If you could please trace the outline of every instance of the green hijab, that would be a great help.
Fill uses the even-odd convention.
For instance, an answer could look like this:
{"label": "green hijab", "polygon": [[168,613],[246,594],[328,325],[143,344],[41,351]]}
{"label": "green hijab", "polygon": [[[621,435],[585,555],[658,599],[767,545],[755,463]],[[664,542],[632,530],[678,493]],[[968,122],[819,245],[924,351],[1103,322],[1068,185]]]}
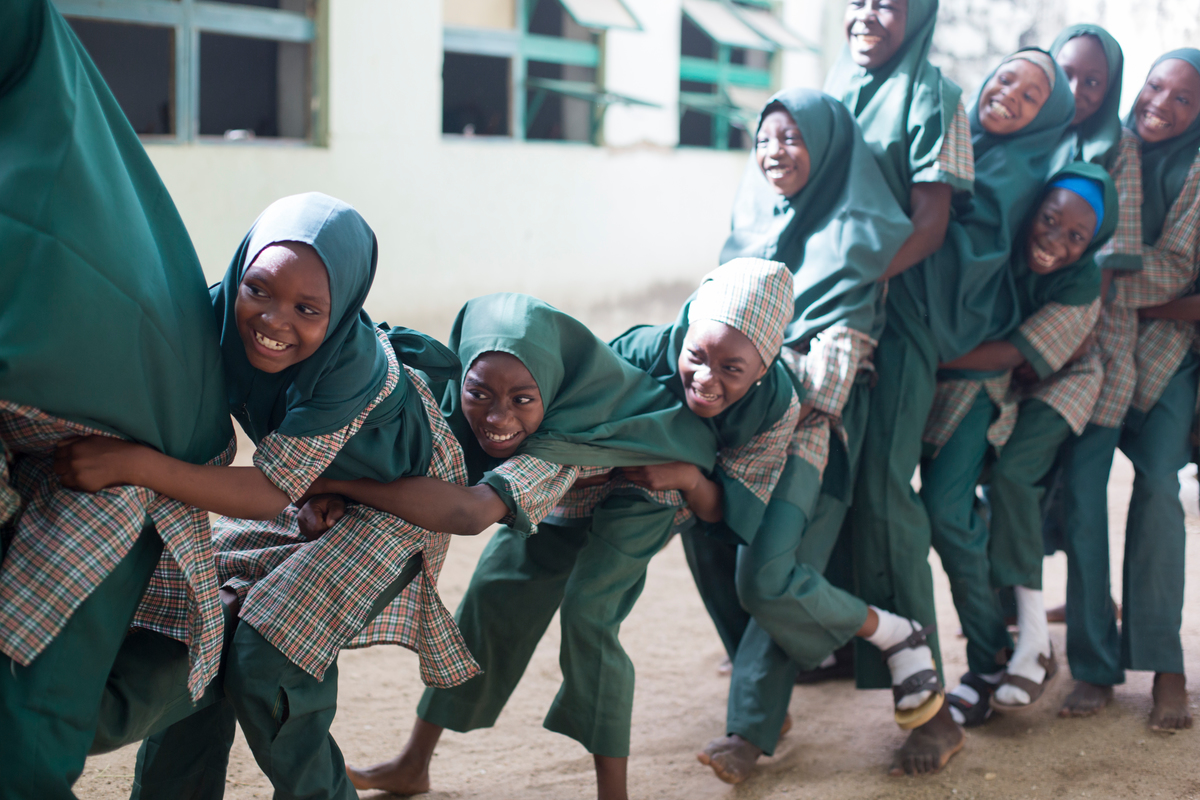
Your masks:
{"label": "green hijab", "polygon": [[[1101,275],[1095,257],[1100,248],[1110,239],[1116,230],[1118,215],[1118,200],[1115,184],[1104,167],[1094,163],[1077,161],[1069,164],[1054,174],[1044,187],[1013,246],[1012,267],[1011,271],[1015,285],[1020,317],[1023,321],[1049,303],[1078,306],[1090,304],[1099,297]],[[1103,195],[1104,215],[1090,243],[1077,261],[1047,275],[1040,275],[1029,268],[1026,243],[1031,225],[1041,203],[1053,187],[1054,182],[1067,177],[1083,178],[1099,184]]]}
{"label": "green hijab", "polygon": [[877,191],[883,177],[852,116],[838,101],[813,89],[789,89],[772,96],[759,115],[759,128],[765,115],[781,107],[796,121],[810,155],[810,178],[804,187],[791,197],[782,197],[771,188],[752,153],[733,206],[731,232],[719,256],[722,264],[739,257],[757,257],[785,263],[794,276],[794,313],[785,335],[785,344],[802,348],[814,335],[834,324],[842,324],[877,338],[882,326],[882,285],[878,280],[913,229],[905,213],[890,195]]}
{"label": "green hijab", "polygon": [[[458,312],[448,344],[462,362],[464,374],[481,355],[490,352],[510,353],[525,365],[538,385],[545,411],[542,425],[519,447],[518,452],[563,465],[617,467],[685,460],[711,471],[718,447],[712,433],[681,401],[640,370],[627,363],[580,322],[537,298],[517,293],[499,293],[472,299]],[[501,462],[483,452],[463,415],[458,381],[443,386],[443,413],[463,447],[472,483]]]}
{"label": "green hijab", "polygon": [[1119,109],[1123,71],[1123,52],[1118,42],[1101,26],[1090,24],[1075,24],[1067,27],[1057,36],[1050,48],[1050,53],[1056,58],[1067,42],[1079,36],[1089,35],[1098,40],[1106,57],[1108,85],[1106,95],[1096,112],[1077,126],[1070,127],[1060,142],[1053,161],[1056,170],[1073,161],[1086,161],[1110,168],[1115,159],[1121,132]]}
{"label": "green hijab", "polygon": [[[1160,236],[1171,206],[1178,197],[1200,146],[1200,116],[1198,116],[1184,132],[1172,138],[1156,143],[1142,143],[1142,176],[1143,192],[1142,223],[1144,244],[1153,246]],[[1193,48],[1182,48],[1167,53],[1157,59],[1151,69],[1167,59],[1177,59],[1187,62],[1200,73],[1200,50]],[[1125,120],[1124,126],[1137,133],[1132,108]]]}
{"label": "green hijab", "polygon": [[998,338],[1018,324],[1015,297],[1002,298],[1000,293],[1013,291],[1008,268],[1012,243],[1019,227],[1030,212],[1045,182],[1050,160],[1074,114],[1073,97],[1061,67],[1050,61],[1056,73],[1052,92],[1035,118],[1026,127],[1010,135],[994,135],[981,128],[978,112],[979,92],[968,113],[971,125],[976,175],[973,198],[956,197],[943,246],[926,260],[893,279],[893,296],[899,302],[910,302],[925,319],[943,364],[967,353],[983,341]]}
{"label": "green hijab", "polygon": [[132,128],[81,43],[49,0],[6,0],[0,6],[0,316],[0,398],[38,408],[50,414],[128,437],[183,460],[201,464],[221,454],[232,437],[214,324],[200,264],[176,208]]}
{"label": "green hijab", "polygon": [[[221,347],[231,412],[256,444],[272,431],[288,436],[316,436],[340,429],[351,423],[382,390],[387,374],[387,358],[375,334],[375,326],[362,308],[375,274],[377,255],[376,236],[354,208],[329,196],[315,192],[287,197],[271,204],[254,223],[237,250],[222,281],[211,288],[213,310],[221,332]],[[325,263],[330,285],[331,309],[325,339],[313,355],[277,373],[262,372],[250,364],[237,328],[235,305],[244,272],[264,248],[278,242],[296,242],[311,246]]]}
{"label": "green hijab", "polygon": [[[825,91],[841,101],[852,112],[880,166],[888,186],[906,214],[911,211],[910,200],[913,176],[922,170],[935,165],[963,92],[928,61],[938,10],[938,0],[908,0],[904,41],[890,60],[878,68],[869,70],[854,63],[846,46],[826,79]],[[971,191],[971,184],[946,176],[957,191]]]}

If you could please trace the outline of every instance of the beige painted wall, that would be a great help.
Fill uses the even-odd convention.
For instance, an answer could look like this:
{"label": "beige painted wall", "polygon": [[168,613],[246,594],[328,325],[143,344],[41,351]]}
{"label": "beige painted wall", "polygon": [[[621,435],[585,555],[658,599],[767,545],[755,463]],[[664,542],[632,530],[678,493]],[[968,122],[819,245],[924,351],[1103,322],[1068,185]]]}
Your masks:
{"label": "beige painted wall", "polygon": [[[188,226],[209,278],[216,281],[255,216],[276,197],[317,189],[346,200],[360,209],[379,237],[381,258],[378,276],[367,307],[374,317],[444,335],[459,305],[472,296],[498,290],[528,291],[584,316],[618,317],[635,323],[642,301],[670,298],[655,314],[667,313],[684,290],[714,266],[728,227],[729,208],[748,154],[672,148],[662,116],[648,117],[645,137],[630,133],[623,148],[441,136],[441,11],[437,3],[384,0],[330,0],[329,147],[220,144],[147,145]],[[678,69],[677,52],[641,54],[647,70]],[[669,31],[654,31],[655,39],[671,42]],[[660,75],[652,82],[665,87],[670,83]]]}

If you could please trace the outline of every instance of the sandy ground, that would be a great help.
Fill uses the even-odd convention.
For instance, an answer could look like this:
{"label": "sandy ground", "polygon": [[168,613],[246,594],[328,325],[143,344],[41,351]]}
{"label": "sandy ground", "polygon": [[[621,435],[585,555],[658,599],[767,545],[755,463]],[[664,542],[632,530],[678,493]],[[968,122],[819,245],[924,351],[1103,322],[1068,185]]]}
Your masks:
{"label": "sandy ground", "polygon": [[[902,739],[890,717],[890,692],[856,692],[848,681],[797,689],[789,706],[797,725],[754,779],[738,787],[725,786],[694,760],[697,748],[722,732],[727,681],[716,674],[723,650],[695,591],[677,539],[651,565],[645,593],[622,630],[622,640],[638,669],[629,778],[632,797],[757,800],[763,798],[972,798],[1147,797],[1200,798],[1200,729],[1175,735],[1153,734],[1147,728],[1151,674],[1135,673],[1116,692],[1116,702],[1097,719],[1061,720],[1054,715],[1071,682],[1063,669],[1041,708],[1023,719],[1000,719],[969,733],[967,747],[940,775],[919,779],[886,777],[890,752]],[[590,758],[575,742],[542,729],[541,719],[559,684],[557,621],[539,646],[529,669],[495,728],[466,734],[446,733],[433,761],[431,800],[446,798],[585,798],[595,792]],[[332,731],[351,764],[368,764],[391,757],[407,736],[421,688],[415,655],[396,647],[378,647],[341,655],[341,704]],[[1200,676],[1200,552],[1194,548],[1200,529],[1194,476],[1183,481],[1190,543],[1183,637],[1190,675]],[[76,789],[87,800],[127,797],[137,748],[131,747],[90,761]],[[939,616],[948,675],[965,671],[964,646],[945,577],[933,555]],[[488,534],[475,540],[456,539],[442,575],[441,591],[450,609],[457,605]],[[240,736],[232,755],[226,798],[270,798],[271,791]],[[1132,469],[1118,454],[1109,495],[1115,554],[1119,552]],[[1046,561],[1046,599],[1051,606],[1064,598],[1065,560],[1061,554]],[[1057,651],[1065,652],[1064,626],[1051,626]],[[363,792],[362,798],[390,797],[378,792]],[[1118,554],[1113,575],[1120,580]]]}

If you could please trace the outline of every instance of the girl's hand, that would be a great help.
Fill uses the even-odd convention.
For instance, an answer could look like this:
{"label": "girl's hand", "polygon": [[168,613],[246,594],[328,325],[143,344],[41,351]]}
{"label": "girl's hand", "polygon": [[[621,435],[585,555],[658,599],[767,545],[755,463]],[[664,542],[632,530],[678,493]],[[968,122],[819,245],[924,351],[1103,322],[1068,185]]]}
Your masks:
{"label": "girl's hand", "polygon": [[297,521],[300,534],[307,541],[311,542],[318,538],[330,529],[346,514],[346,502],[343,496],[335,494],[319,494],[313,496],[302,505],[299,511]]}
{"label": "girl's hand", "polygon": [[704,477],[697,466],[685,462],[672,462],[638,467],[622,467],[620,471],[624,478],[644,488],[655,491],[676,490],[685,492],[693,491]]}
{"label": "girl's hand", "polygon": [[139,468],[148,455],[152,455],[156,452],[142,445],[110,437],[93,435],[59,442],[54,459],[54,468],[63,486],[79,491],[93,493],[106,488],[123,485],[141,485],[137,478]]}

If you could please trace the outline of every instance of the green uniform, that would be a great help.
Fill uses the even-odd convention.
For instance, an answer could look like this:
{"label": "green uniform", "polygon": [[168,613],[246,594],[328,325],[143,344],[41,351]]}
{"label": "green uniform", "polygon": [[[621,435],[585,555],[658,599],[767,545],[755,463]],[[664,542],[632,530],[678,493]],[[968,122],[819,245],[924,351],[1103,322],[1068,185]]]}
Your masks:
{"label": "green uniform", "polygon": [[[1011,243],[1044,184],[1049,158],[1073,116],[1074,105],[1065,74],[1055,65],[1051,94],[1033,121],[1017,133],[1002,137],[987,133],[978,121],[978,97],[969,112],[976,169],[975,196],[966,205],[956,200],[942,249],[890,282],[887,324],[875,357],[879,379],[873,395],[863,450],[872,456],[863,460],[851,514],[856,562],[856,585],[863,600],[928,625],[935,622],[931,575],[927,559],[932,536],[926,511],[909,482],[921,458],[921,437],[933,400],[937,365],[954,359],[1020,321],[1012,279],[1007,269]],[[857,664],[859,687],[880,688],[890,685],[890,675],[880,659],[871,657],[860,644]],[[940,652],[936,640],[930,639],[935,655]]]}

